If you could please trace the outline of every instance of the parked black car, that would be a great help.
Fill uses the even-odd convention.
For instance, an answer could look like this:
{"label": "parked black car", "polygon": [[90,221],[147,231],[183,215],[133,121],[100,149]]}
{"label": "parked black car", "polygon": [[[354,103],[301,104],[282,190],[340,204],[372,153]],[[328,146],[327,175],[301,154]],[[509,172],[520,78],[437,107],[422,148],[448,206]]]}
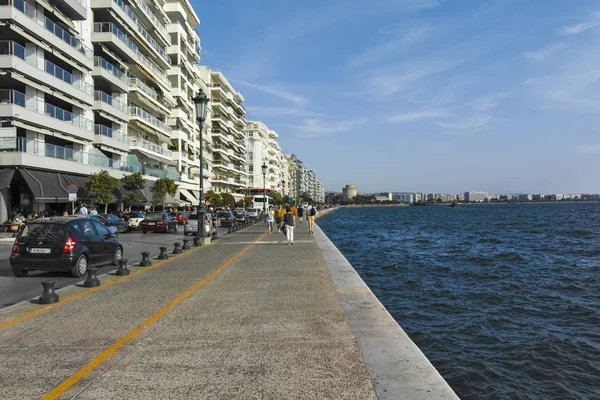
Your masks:
{"label": "parked black car", "polygon": [[100,217],[104,218],[105,221],[107,226],[112,226],[116,227],[119,233],[124,232],[129,232],[130,230],[129,222],[112,214],[100,214]]}
{"label": "parked black car", "polygon": [[107,227],[94,218],[84,217],[75,218],[69,217],[38,218],[26,224],[15,240],[9,260],[12,268],[13,274],[18,277],[24,277],[32,270],[62,271],[70,271],[74,277],[82,277],[86,272],[87,266],[99,266],[111,263],[116,266],[123,255],[123,246],[112,232]]}
{"label": "parked black car", "polygon": [[235,220],[232,220],[231,216],[229,211],[218,211],[217,214],[217,218],[220,222],[220,226],[223,227],[227,227],[234,226],[236,222]]}

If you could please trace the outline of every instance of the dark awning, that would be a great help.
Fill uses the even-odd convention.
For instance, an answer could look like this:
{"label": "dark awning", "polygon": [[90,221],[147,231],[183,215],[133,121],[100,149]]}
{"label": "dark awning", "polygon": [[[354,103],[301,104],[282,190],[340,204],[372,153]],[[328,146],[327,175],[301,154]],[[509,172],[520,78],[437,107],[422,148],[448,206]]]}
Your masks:
{"label": "dark awning", "polygon": [[65,188],[72,182],[68,182],[63,175],[57,172],[31,170],[27,169],[19,169],[22,175],[31,190],[36,201],[45,202],[55,202],[59,203],[68,202],[68,194]]}
{"label": "dark awning", "polygon": [[10,186],[15,170],[16,169],[0,169],[0,190]]}

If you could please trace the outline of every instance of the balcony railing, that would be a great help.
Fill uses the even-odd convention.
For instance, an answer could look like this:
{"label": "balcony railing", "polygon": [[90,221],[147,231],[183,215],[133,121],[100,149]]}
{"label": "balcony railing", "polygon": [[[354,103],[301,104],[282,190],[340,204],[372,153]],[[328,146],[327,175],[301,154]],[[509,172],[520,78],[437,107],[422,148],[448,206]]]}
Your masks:
{"label": "balcony railing", "polygon": [[128,143],[128,135],[118,130],[114,130],[110,127],[103,125],[99,124],[95,124],[95,134],[104,136],[127,143]]}
{"label": "balcony railing", "polygon": [[141,90],[156,101],[159,101],[159,97],[157,92],[153,89],[144,83],[144,82],[137,78],[129,78],[129,85],[135,87],[139,88]]}
{"label": "balcony railing", "polygon": [[[71,85],[76,89],[92,96],[93,89],[93,85],[89,84],[82,80],[77,79],[69,72],[38,55],[16,42],[12,41],[0,41],[0,55],[13,55],[25,61],[25,62],[39,70],[44,71]],[[44,65],[43,68],[38,65]]]}
{"label": "balcony railing", "polygon": [[164,25],[160,23],[158,19],[144,0],[135,0],[135,2],[144,12],[147,16],[152,22],[154,27],[159,31],[166,37],[170,37],[167,30],[164,26]]}
{"label": "balcony railing", "polygon": [[166,71],[153,62],[146,58],[143,54],[138,52],[138,61],[147,68],[153,73],[164,83],[168,86],[171,86],[170,82],[166,76]]}
{"label": "balcony railing", "polygon": [[169,178],[175,181],[180,181],[181,179],[181,175],[176,173],[173,173],[163,169],[159,169],[147,167],[144,167],[143,170],[144,170],[144,174],[156,177],[163,178]]}
{"label": "balcony railing", "polygon": [[138,18],[130,7],[122,0],[113,0],[126,14],[132,21],[136,27],[137,30],[140,34],[150,45],[153,48],[159,53],[162,58],[170,64],[171,62],[170,57],[166,53],[156,42],[148,33],[142,26]]}
{"label": "balcony railing", "polygon": [[41,26],[43,26],[49,31],[89,59],[92,60],[93,56],[93,50],[82,43],[81,40],[72,35],[46,16],[39,12],[38,12],[36,8],[23,0],[1,0],[0,5],[10,5],[23,13],[29,18],[37,23]]}
{"label": "balcony railing", "polygon": [[170,134],[172,130],[167,124],[160,120],[141,108],[133,105],[130,105],[130,115],[136,117],[142,118],[143,119],[158,129],[164,131],[165,134]]}
{"label": "balcony railing", "polygon": [[103,58],[99,56],[95,56],[97,57],[94,57],[94,66],[98,66],[106,70],[119,79],[125,82],[126,82],[127,77],[126,73],[117,68],[117,67],[109,62]]}
{"label": "balcony railing", "polygon": [[162,169],[147,167],[137,164],[132,164],[97,155],[82,151],[75,150],[71,148],[29,140],[23,137],[16,137],[10,138],[4,137],[0,139],[0,152],[19,152],[71,161],[81,164],[113,169],[130,172],[137,172],[152,176],[163,178],[169,178],[177,181],[181,181],[181,175]]}
{"label": "balcony railing", "polygon": [[129,141],[130,146],[141,147],[159,154],[163,155],[168,158],[172,158],[172,152],[166,149],[159,145],[142,138],[132,137]]}
{"label": "balcony railing", "polygon": [[74,114],[70,111],[61,108],[32,97],[27,96],[23,93],[9,89],[0,89],[0,104],[14,104],[25,108],[36,113],[49,116],[53,118],[81,128],[90,131],[94,131],[94,125],[93,121],[79,115]]}
{"label": "balcony railing", "polygon": [[94,99],[108,104],[116,108],[120,111],[127,114],[128,112],[128,106],[117,99],[106,93],[99,90],[94,91]]}
{"label": "balcony railing", "polygon": [[115,25],[113,23],[105,22],[97,22],[93,24],[93,32],[100,33],[111,33],[128,46],[131,50],[137,54],[139,51],[138,46],[124,33]]}

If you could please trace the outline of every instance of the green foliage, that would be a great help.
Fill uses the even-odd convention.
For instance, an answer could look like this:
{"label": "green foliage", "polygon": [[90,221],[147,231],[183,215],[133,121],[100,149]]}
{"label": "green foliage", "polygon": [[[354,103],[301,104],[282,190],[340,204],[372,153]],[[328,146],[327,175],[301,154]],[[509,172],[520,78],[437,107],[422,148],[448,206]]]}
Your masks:
{"label": "green foliage", "polygon": [[223,200],[220,194],[212,190],[210,190],[206,193],[207,199],[212,206],[218,207],[222,206],[223,202]]}
{"label": "green foliage", "polygon": [[89,196],[94,199],[95,203],[100,204],[105,204],[105,209],[104,211],[106,214],[107,210],[108,204],[114,201],[113,191],[120,186],[120,180],[111,176],[106,170],[102,170],[98,173],[90,175],[86,184],[86,188]]}
{"label": "green foliage", "polygon": [[235,200],[232,194],[230,193],[222,193],[221,196],[223,201],[222,205],[224,206],[235,207]]}
{"label": "green foliage", "polygon": [[244,199],[240,199],[236,204],[236,206],[242,208],[246,207],[245,204],[245,203]]}
{"label": "green foliage", "polygon": [[360,194],[356,196],[351,200],[356,204],[369,204],[377,202],[375,196],[371,195],[360,195]]}
{"label": "green foliage", "polygon": [[128,191],[128,193],[125,199],[125,204],[130,205],[128,206],[140,204],[140,198],[138,192],[145,187],[145,181],[141,174],[137,172],[125,176],[120,179],[121,183],[124,189]]}
{"label": "green foliage", "polygon": [[155,183],[152,189],[153,195],[152,201],[152,205],[155,206],[161,204],[164,206],[166,194],[168,193],[172,196],[175,196],[177,191],[178,186],[172,179],[168,178],[159,178]]}
{"label": "green foliage", "polygon": [[247,196],[245,196],[244,199],[245,207],[250,207],[252,204],[252,199]]}
{"label": "green foliage", "polygon": [[272,193],[268,193],[268,196],[272,198],[273,198],[275,204],[280,205],[284,204],[283,203],[283,199],[282,195],[278,192],[270,192]]}
{"label": "green foliage", "polygon": [[313,200],[308,193],[305,192],[301,194],[300,197],[302,201],[303,202],[307,202],[311,204],[313,204]]}
{"label": "green foliage", "polygon": [[291,197],[287,194],[282,197],[282,203],[284,204],[288,204],[291,199]]}

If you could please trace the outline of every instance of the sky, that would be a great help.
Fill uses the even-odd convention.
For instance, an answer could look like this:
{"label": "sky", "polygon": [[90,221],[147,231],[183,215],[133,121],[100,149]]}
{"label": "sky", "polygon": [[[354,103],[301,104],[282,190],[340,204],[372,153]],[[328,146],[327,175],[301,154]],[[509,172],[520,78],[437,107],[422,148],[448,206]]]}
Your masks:
{"label": "sky", "polygon": [[261,120],[278,133],[283,153],[294,153],[323,183],[326,191],[340,192],[346,184],[354,184],[360,192],[405,191],[451,193],[479,190],[495,193],[600,193],[600,4],[595,0],[410,0],[221,0],[212,2],[190,0],[201,20],[199,31],[202,44],[201,63],[222,72],[245,98],[246,119]]}

